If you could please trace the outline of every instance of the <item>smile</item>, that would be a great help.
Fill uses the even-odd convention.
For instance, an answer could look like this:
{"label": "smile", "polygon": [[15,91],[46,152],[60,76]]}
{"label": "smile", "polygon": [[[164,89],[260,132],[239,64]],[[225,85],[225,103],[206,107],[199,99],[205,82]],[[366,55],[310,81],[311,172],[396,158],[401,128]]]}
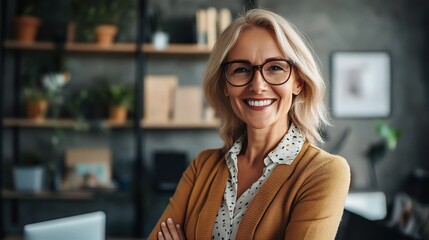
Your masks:
{"label": "smile", "polygon": [[245,101],[249,106],[256,107],[263,107],[271,105],[274,101],[275,100],[270,99],[268,100],[245,100]]}

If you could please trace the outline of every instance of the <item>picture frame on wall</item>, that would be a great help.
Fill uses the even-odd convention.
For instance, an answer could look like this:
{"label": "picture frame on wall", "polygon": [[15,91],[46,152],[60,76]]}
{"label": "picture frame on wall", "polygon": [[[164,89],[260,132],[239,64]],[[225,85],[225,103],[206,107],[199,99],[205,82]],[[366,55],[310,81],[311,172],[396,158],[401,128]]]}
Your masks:
{"label": "picture frame on wall", "polygon": [[392,89],[391,60],[390,54],[386,51],[336,51],[331,54],[331,91],[330,95],[331,101],[331,108],[333,117],[340,118],[384,118],[390,116],[391,112],[391,93]]}

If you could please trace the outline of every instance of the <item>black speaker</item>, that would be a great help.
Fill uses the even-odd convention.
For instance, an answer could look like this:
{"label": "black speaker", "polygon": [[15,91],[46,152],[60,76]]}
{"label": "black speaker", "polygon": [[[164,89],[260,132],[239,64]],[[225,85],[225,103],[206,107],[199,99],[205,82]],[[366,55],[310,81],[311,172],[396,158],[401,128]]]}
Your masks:
{"label": "black speaker", "polygon": [[154,186],[157,191],[168,192],[174,192],[180,179],[188,164],[187,158],[187,154],[185,152],[173,151],[158,151],[153,153],[154,179]]}

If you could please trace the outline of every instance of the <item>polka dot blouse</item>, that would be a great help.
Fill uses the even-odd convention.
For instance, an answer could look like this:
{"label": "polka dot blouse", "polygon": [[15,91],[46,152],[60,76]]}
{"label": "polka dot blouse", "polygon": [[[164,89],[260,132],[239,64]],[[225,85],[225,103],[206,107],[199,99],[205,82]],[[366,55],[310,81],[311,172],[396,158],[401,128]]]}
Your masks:
{"label": "polka dot blouse", "polygon": [[304,135],[292,123],[289,130],[274,150],[270,152],[264,160],[265,167],[262,176],[255,182],[237,199],[237,175],[238,171],[237,164],[237,157],[241,150],[244,137],[240,137],[233,145],[226,155],[225,159],[230,173],[230,176],[227,182],[222,203],[217,213],[212,233],[212,239],[235,239],[239,225],[255,195],[262,186],[273,170],[278,164],[291,164],[300,151],[305,139]]}

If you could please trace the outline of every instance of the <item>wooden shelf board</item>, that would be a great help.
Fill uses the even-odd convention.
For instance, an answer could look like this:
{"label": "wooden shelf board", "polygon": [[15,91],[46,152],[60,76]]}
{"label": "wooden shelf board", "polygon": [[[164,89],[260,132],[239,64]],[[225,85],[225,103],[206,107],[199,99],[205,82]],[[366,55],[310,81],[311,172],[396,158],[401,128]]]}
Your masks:
{"label": "wooden shelf board", "polygon": [[[84,43],[75,42],[71,43],[67,43],[64,45],[65,51],[72,52],[105,53],[134,53],[136,50],[136,45],[133,43],[116,43],[112,45],[108,46],[104,46],[94,43]],[[172,55],[176,54],[191,55],[206,55],[210,54],[211,50],[210,48],[204,45],[192,44],[170,44],[166,49],[160,50],[155,49],[152,44],[143,44],[142,49],[145,53],[149,54],[160,55]],[[56,45],[52,42],[44,42],[24,43],[12,40],[7,40],[4,44],[5,48],[11,49],[26,50],[54,50]]]}
{"label": "wooden shelf board", "polygon": [[15,191],[13,190],[2,190],[2,198],[7,199],[40,200],[53,200],[57,199],[66,200],[89,200],[93,199],[94,194],[92,192],[86,191],[62,191],[56,192],[44,191],[35,193]]}
{"label": "wooden shelf board", "polygon": [[[74,120],[70,119],[46,119],[41,121],[29,119],[22,118],[7,118],[3,120],[3,126],[8,127],[40,128],[73,128],[78,126],[78,122]],[[219,126],[219,121],[202,121],[197,123],[193,122],[185,123],[187,122],[176,122],[172,121],[164,122],[149,122],[142,119],[140,126],[145,129],[213,129]],[[131,128],[133,125],[132,120],[125,123],[116,123],[109,120],[104,120],[99,123],[108,127],[121,128]]]}
{"label": "wooden shelf board", "polygon": [[204,45],[192,44],[170,44],[166,49],[160,50],[155,49],[153,45],[149,44],[144,44],[143,46],[143,50],[145,53],[152,54],[166,55],[171,54],[204,54],[210,54],[211,50],[210,48]]}
{"label": "wooden shelf board", "polygon": [[[3,125],[7,127],[21,127],[44,128],[55,127],[62,128],[73,128],[79,125],[78,121],[71,119],[51,119],[37,120],[21,118],[7,118],[3,120]],[[129,121],[125,123],[120,123],[114,122],[110,120],[101,120],[100,124],[110,127],[120,128],[131,127],[133,122]]]}
{"label": "wooden shelf board", "polygon": [[154,122],[143,120],[140,122],[142,128],[149,129],[213,129],[218,127],[220,122],[216,121],[209,121],[211,122],[202,121],[197,123],[189,122],[190,123],[169,121],[167,122]]}

